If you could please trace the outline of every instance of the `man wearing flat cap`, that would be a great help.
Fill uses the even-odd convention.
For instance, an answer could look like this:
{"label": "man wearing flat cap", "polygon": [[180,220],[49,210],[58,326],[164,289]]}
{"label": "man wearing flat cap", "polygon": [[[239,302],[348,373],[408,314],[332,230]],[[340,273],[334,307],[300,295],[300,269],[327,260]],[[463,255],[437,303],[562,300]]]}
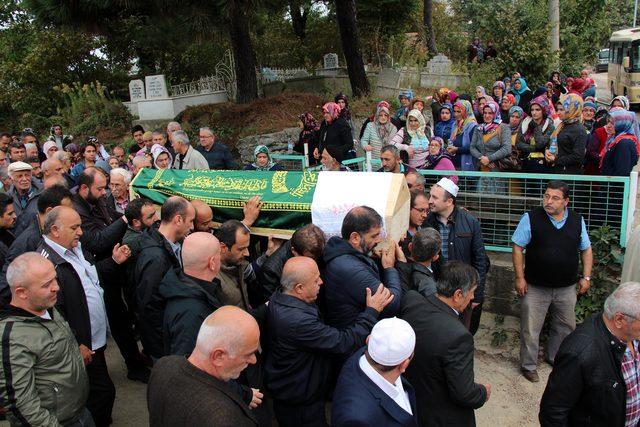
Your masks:
{"label": "man wearing flat cap", "polygon": [[422,227],[431,227],[439,231],[442,241],[440,257],[433,265],[437,278],[441,266],[448,261],[459,260],[475,268],[479,276],[478,285],[474,299],[467,309],[461,314],[462,321],[474,335],[479,325],[484,295],[484,288],[489,262],[485,252],[482,234],[479,221],[471,213],[458,207],[456,201],[459,189],[455,183],[448,178],[443,178],[432,187],[429,194],[429,204],[430,212]]}
{"label": "man wearing flat cap", "polygon": [[396,426],[418,426],[415,392],[410,383],[402,375],[412,360],[416,339],[415,333],[407,321],[394,317],[378,321],[367,340],[367,346],[354,354],[345,364],[340,374],[334,394],[332,409],[332,426],[376,425],[389,427]]}
{"label": "man wearing flat cap", "polygon": [[37,213],[37,200],[42,190],[38,184],[32,178],[32,166],[25,162],[17,161],[10,164],[8,168],[8,172],[11,178],[13,183],[7,192],[13,199],[15,213],[19,220],[28,217],[30,218]]}

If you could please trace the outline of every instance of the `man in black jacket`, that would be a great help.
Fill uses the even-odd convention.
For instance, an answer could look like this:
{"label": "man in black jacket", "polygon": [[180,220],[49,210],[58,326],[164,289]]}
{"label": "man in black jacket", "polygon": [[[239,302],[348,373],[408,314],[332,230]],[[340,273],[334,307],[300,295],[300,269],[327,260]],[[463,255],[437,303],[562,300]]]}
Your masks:
{"label": "man in black jacket", "polygon": [[403,299],[400,313],[400,317],[407,321],[416,333],[416,343],[414,357],[406,372],[406,377],[416,390],[419,421],[422,426],[443,426],[448,425],[475,426],[474,410],[480,408],[489,399],[491,388],[489,384],[479,384],[474,381],[473,359],[474,355],[474,342],[473,337],[460,321],[458,317],[472,301],[477,288],[478,274],[472,267],[460,261],[451,261],[442,267],[436,294],[426,297],[412,290],[407,293]]}
{"label": "man in black jacket", "polygon": [[195,210],[187,200],[178,196],[172,196],[165,201],[161,209],[161,223],[158,229],[151,227],[144,232],[140,241],[140,250],[134,271],[134,280],[136,284],[136,293],[138,320],[140,336],[145,351],[154,359],[158,359],[165,354],[162,335],[163,317],[165,302],[159,292],[159,284],[169,269],[174,268],[181,268],[181,242],[192,229],[195,216]]}
{"label": "man in black jacket", "polygon": [[128,247],[116,244],[112,250],[112,256],[94,264],[92,253],[83,250],[80,240],[82,233],[80,216],[70,207],[60,206],[50,210],[45,219],[43,237],[37,251],[54,264],[60,289],[57,296],[56,308],[66,319],[77,340],[89,377],[90,391],[87,406],[92,415],[97,426],[108,426],[111,422],[111,415],[115,394],[115,388],[108,372],[104,353],[107,340],[107,319],[103,299],[103,285],[113,283],[109,278],[117,272],[117,265],[126,261],[130,254]]}
{"label": "man in black jacket", "polygon": [[413,237],[411,243],[409,243],[409,250],[412,256],[413,263],[397,263],[397,267],[400,273],[405,291],[412,289],[427,297],[436,293],[436,280],[433,269],[432,263],[438,260],[441,246],[441,238],[438,232],[432,228],[426,228],[418,231]]}
{"label": "man in black jacket", "polygon": [[[107,179],[103,171],[93,166],[85,169],[79,178],[77,194],[73,198],[74,208],[81,217],[83,234],[81,241],[86,250],[92,253],[96,260],[101,260],[108,257],[113,246],[121,242],[127,228],[127,219],[123,216],[115,220],[111,217],[106,202],[106,195]],[[129,379],[146,383],[150,373],[148,369],[144,364],[134,333],[134,316],[125,303],[123,298],[124,268],[111,279],[115,282],[105,287],[104,297],[111,333],[127,366]]]}
{"label": "man in black jacket", "polygon": [[351,325],[340,330],[326,325],[322,322],[315,302],[322,283],[317,265],[310,257],[293,257],[286,262],[281,279],[282,290],[273,294],[268,305],[269,349],[265,362],[266,384],[273,394],[276,418],[281,427],[326,426],[324,405],[326,389],[331,363],[331,355],[347,356],[363,345],[380,312],[392,301],[394,296],[380,284],[374,294],[368,287],[365,294],[366,306]]}
{"label": "man in black jacket", "polygon": [[549,377],[540,405],[539,421],[542,426],[610,426],[621,427],[627,425],[637,426],[640,421],[639,391],[638,384],[640,358],[638,340],[640,340],[640,283],[628,282],[619,286],[604,302],[604,312],[596,314],[588,318],[564,339],[556,356],[553,370]]}
{"label": "man in black jacket", "polygon": [[170,269],[161,281],[159,288],[159,293],[166,303],[163,325],[163,334],[165,354],[180,355],[187,355],[191,353],[195,345],[199,327],[207,316],[222,306],[219,298],[220,284],[216,277],[220,269],[220,245],[217,239],[209,233],[201,232],[191,233],[184,241],[182,255],[183,269]]}
{"label": "man in black jacket", "polygon": [[425,222],[425,226],[431,227],[439,231],[442,239],[442,246],[439,260],[434,265],[434,269],[437,273],[441,265],[451,260],[460,260],[474,267],[478,273],[479,277],[474,299],[468,308],[462,314],[462,319],[473,335],[477,331],[480,321],[484,296],[484,289],[489,263],[484,247],[483,239],[479,221],[467,211],[456,206],[456,199],[459,187],[448,178],[443,178],[430,189],[429,204],[430,212]]}
{"label": "man in black jacket", "polygon": [[15,236],[11,231],[16,221],[16,216],[13,204],[13,199],[5,193],[0,193],[0,262],[3,266],[10,247],[15,240]]}
{"label": "man in black jacket", "polygon": [[341,235],[330,238],[325,248],[324,259],[326,266],[322,274],[325,282],[324,293],[324,302],[326,306],[326,320],[328,325],[339,328],[350,326],[366,306],[365,289],[376,290],[381,283],[396,297],[382,313],[383,318],[395,316],[398,311],[403,292],[399,274],[395,267],[396,259],[406,262],[404,255],[397,243],[382,253],[381,260],[382,272],[369,254],[381,240],[382,218],[374,209],[366,206],[361,206],[350,209],[342,223]]}

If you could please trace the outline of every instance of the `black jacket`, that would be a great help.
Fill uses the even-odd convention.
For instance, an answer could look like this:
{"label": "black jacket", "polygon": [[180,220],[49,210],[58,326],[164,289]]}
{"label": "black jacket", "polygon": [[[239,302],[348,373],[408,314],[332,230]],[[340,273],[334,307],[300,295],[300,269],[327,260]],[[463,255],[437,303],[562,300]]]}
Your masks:
{"label": "black jacket", "polygon": [[390,290],[394,297],[390,304],[383,310],[381,318],[395,316],[399,308],[403,292],[400,277],[396,268],[388,268],[383,270],[382,274],[372,258],[356,250],[346,241],[339,237],[335,236],[330,238],[325,247],[324,258],[326,266],[323,272],[324,286],[324,297],[327,310],[326,315],[327,324],[339,328],[343,328],[352,325],[354,321],[366,307],[366,288],[370,288],[374,294],[381,282]]}
{"label": "black jacket", "polygon": [[[89,348],[92,348],[90,319],[86,296],[81,280],[72,265],[63,258],[42,240],[36,250],[53,263],[57,274],[57,281],[60,288],[57,295],[56,308],[66,319],[79,344],[83,344]],[[110,257],[94,264],[98,274],[101,286],[110,283],[109,277],[117,273],[117,263]],[[83,249],[83,254],[88,262],[93,264],[93,254]]]}
{"label": "black jacket", "polygon": [[415,355],[406,372],[406,378],[413,385],[416,392],[419,420],[422,426],[443,426],[448,425],[475,426],[474,410],[484,405],[487,394],[485,387],[474,382],[474,369],[473,365],[474,349],[474,338],[458,318],[455,312],[435,295],[426,298],[415,291],[409,291],[403,299],[401,308],[400,317],[411,325],[416,335]]}
{"label": "black jacket", "polygon": [[581,174],[586,152],[587,131],[581,123],[565,124],[557,136],[557,144],[558,148],[557,157],[552,167],[552,173],[561,174]]}
{"label": "black jacket", "polygon": [[166,274],[160,283],[159,292],[166,304],[164,312],[163,329],[164,350],[166,355],[188,355],[193,351],[201,324],[207,316],[223,305],[218,298],[218,294],[220,285],[218,281],[206,282],[187,275],[179,268],[172,268]]}
{"label": "black jacket", "polygon": [[[489,259],[486,254],[483,241],[482,233],[479,221],[471,214],[466,210],[455,207],[453,212],[449,220],[452,224],[452,229],[450,230],[448,243],[449,259],[444,261],[441,256],[433,265],[437,275],[441,266],[445,261],[458,260],[462,261],[474,267],[477,271],[479,275],[478,287],[475,293],[474,302],[482,302],[484,297],[484,292],[486,277],[489,266]],[[431,227],[439,231],[439,221],[435,213],[430,213],[425,221],[425,226]]]}
{"label": "black jacket", "polygon": [[0,229],[0,265],[4,265],[7,256],[9,251],[10,246],[12,245],[15,240],[15,236],[10,230],[6,229]]}
{"label": "black jacket", "polygon": [[108,211],[105,198],[101,198],[96,205],[91,205],[85,200],[77,194],[73,196],[73,206],[80,216],[82,223],[82,228],[83,234],[80,240],[85,250],[93,254],[98,259],[110,258],[114,246],[122,240],[127,228],[127,225],[122,218],[112,222],[111,218]]}
{"label": "black jacket", "polygon": [[318,153],[321,154],[325,146],[334,146],[338,147],[343,157],[341,160],[346,159],[347,153],[353,149],[354,145],[350,125],[342,118],[338,118],[328,125],[325,119],[322,122],[318,134]]}
{"label": "black jacket", "polygon": [[364,345],[365,341],[378,317],[377,311],[368,307],[361,312],[348,328],[338,329],[328,326],[321,321],[317,305],[306,303],[297,298],[278,291],[272,295],[268,308],[268,351],[265,364],[266,383],[275,400],[282,400],[290,404],[305,404],[316,402],[324,397],[331,365],[331,355],[347,356]]}
{"label": "black jacket", "polygon": [[433,270],[426,267],[416,262],[407,263],[397,262],[396,265],[401,277],[404,291],[414,290],[427,297],[436,293],[436,279]]}
{"label": "black jacket", "polygon": [[554,367],[549,379],[540,404],[539,422],[543,426],[602,426],[621,427],[625,425],[626,409],[626,387],[621,371],[621,364],[626,346],[611,334],[604,323],[601,312],[588,318],[564,339],[554,361]]}
{"label": "black jacket", "polygon": [[36,250],[41,240],[42,234],[38,220],[35,218],[29,225],[14,241],[7,252],[0,276],[0,305],[7,304],[11,301],[11,293],[6,278],[6,274],[9,264],[16,258],[24,253]]}
{"label": "black jacket", "polygon": [[164,353],[163,337],[162,333],[165,302],[159,292],[159,284],[169,269],[174,268],[180,268],[180,263],[176,257],[169,243],[159,231],[152,227],[144,231],[140,241],[141,249],[134,270],[134,280],[136,284],[136,299],[140,337],[146,352],[156,358],[162,357]]}
{"label": "black jacket", "polygon": [[287,260],[294,256],[291,250],[291,240],[288,240],[269,257],[260,268],[262,276],[262,284],[266,291],[270,295],[278,289],[280,288],[280,280],[282,275],[282,271]]}

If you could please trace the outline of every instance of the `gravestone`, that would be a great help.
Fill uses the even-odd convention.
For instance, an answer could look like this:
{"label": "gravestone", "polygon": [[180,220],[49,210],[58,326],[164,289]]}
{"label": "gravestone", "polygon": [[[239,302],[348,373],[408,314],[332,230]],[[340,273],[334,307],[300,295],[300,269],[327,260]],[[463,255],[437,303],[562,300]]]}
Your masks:
{"label": "gravestone", "polygon": [[134,80],[130,81],[129,85],[130,101],[135,102],[145,99],[145,87],[143,81],[139,79]]}
{"label": "gravestone", "polygon": [[382,68],[379,73],[377,81],[377,85],[387,88],[399,88],[400,79],[401,77],[401,73],[391,68]]}
{"label": "gravestone", "polygon": [[442,54],[438,54],[427,63],[427,68],[429,73],[436,74],[451,74],[451,67],[452,61]]}
{"label": "gravestone", "polygon": [[146,99],[157,99],[168,98],[168,94],[166,82],[164,75],[155,75],[151,76],[145,76],[146,95]]}
{"label": "gravestone", "polygon": [[324,68],[327,69],[331,69],[338,68],[339,66],[338,59],[338,55],[334,53],[329,53],[324,55]]}

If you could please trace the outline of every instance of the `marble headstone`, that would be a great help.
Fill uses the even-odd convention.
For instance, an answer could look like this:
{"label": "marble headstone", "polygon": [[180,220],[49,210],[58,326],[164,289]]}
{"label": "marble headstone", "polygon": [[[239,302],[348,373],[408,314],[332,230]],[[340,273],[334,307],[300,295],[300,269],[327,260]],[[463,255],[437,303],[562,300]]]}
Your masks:
{"label": "marble headstone", "polygon": [[163,75],[155,75],[151,76],[145,76],[146,96],[147,99],[157,99],[168,98],[168,94],[165,76]]}
{"label": "marble headstone", "polygon": [[130,81],[129,86],[130,102],[136,102],[140,100],[145,100],[145,87],[143,81],[139,79],[134,80]]}
{"label": "marble headstone", "polygon": [[438,54],[429,61],[428,60],[427,66],[428,72],[434,74],[451,74],[451,66],[452,62],[449,58],[442,54]]}
{"label": "marble headstone", "polygon": [[324,55],[324,68],[327,69],[331,69],[338,68],[339,66],[338,59],[338,55],[334,53],[329,53]]}

